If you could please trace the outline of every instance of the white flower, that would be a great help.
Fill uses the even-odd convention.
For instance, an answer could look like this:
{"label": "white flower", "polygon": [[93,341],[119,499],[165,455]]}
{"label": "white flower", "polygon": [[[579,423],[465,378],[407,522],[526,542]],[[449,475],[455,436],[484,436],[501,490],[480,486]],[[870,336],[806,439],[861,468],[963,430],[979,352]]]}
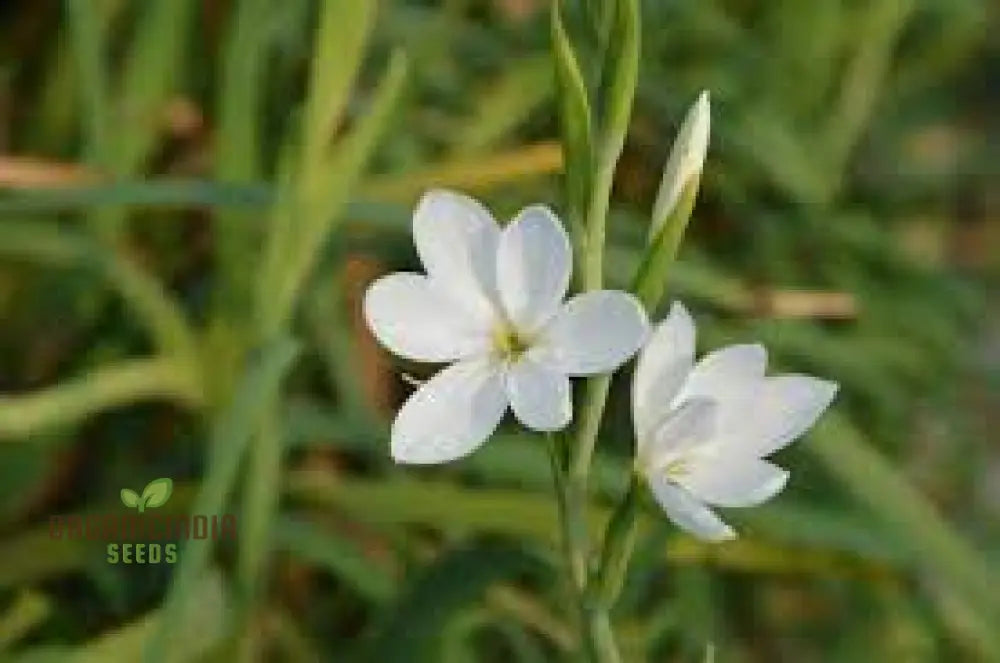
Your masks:
{"label": "white flower", "polygon": [[648,322],[642,306],[633,296],[613,291],[590,291],[563,302],[569,285],[572,259],[568,236],[556,216],[544,206],[527,207],[502,230],[484,207],[469,197],[445,191],[431,191],[418,203],[413,220],[414,245],[428,274],[396,273],[379,279],[367,291],[364,304],[365,317],[376,338],[391,351],[408,359],[426,362],[454,362],[412,393],[397,415],[391,430],[391,454],[399,462],[421,464],[441,463],[464,456],[479,447],[494,431],[510,404],[516,417],[528,428],[545,431],[561,429],[571,420],[570,377],[611,372],[635,353],[648,335]]}
{"label": "white flower", "polygon": [[723,540],[735,537],[735,533],[709,507],[744,507],[760,504],[780,492],[788,478],[788,472],[763,459],[805,433],[832,401],[838,385],[817,378],[795,375],[765,377],[766,353],[761,345],[734,345],[712,352],[694,365],[695,327],[685,307],[675,302],[668,317],[653,332],[638,361],[633,381],[633,416],[637,439],[637,467],[646,479],[658,503],[678,526],[703,539]]}
{"label": "white flower", "polygon": [[702,172],[708,147],[710,130],[710,108],[708,92],[704,90],[689,110],[679,130],[666,164],[661,182],[653,208],[653,223],[650,227],[650,236],[655,237],[679,201],[684,189],[693,181],[697,181]]}

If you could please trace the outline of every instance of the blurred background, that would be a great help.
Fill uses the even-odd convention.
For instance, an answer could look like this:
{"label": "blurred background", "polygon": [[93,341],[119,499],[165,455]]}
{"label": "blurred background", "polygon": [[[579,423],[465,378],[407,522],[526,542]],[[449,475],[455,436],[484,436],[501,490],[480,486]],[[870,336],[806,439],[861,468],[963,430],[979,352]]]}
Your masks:
{"label": "blurred background", "polygon": [[[0,661],[134,661],[158,628],[177,661],[565,661],[574,642],[556,544],[558,529],[543,441],[508,425],[477,454],[444,468],[395,468],[388,457],[387,427],[399,403],[432,368],[400,363],[377,348],[359,318],[359,301],[369,281],[387,271],[419,268],[408,231],[412,204],[428,186],[447,186],[479,196],[504,219],[530,201],[560,205],[561,163],[545,0],[385,0],[363,26],[345,20],[315,44],[326,3],[306,0],[42,0],[2,3],[0,26]],[[661,169],[683,113],[702,88],[713,95],[712,141],[698,205],[668,287],[698,318],[700,352],[733,342],[764,341],[773,371],[806,372],[840,382],[839,398],[816,430],[777,458],[793,472],[788,490],[763,508],[724,513],[744,534],[734,543],[710,547],[683,536],[651,510],[615,620],[627,661],[720,661],[1000,661],[1000,127],[1000,18],[995,4],[979,0],[644,0],[640,90],[613,200],[607,281],[624,287],[638,261]],[[236,545],[220,545],[187,592],[198,600],[172,618],[159,607],[179,569],[169,565],[109,565],[101,543],[51,539],[47,523],[52,514],[120,513],[119,491],[170,476],[178,511],[205,497],[211,463],[238,448],[239,428],[266,408],[268,422],[241,435],[264,450],[244,459],[226,510],[242,514],[260,485],[281,501],[262,538],[243,528]],[[328,224],[297,236],[315,249],[284,325],[302,345],[278,393],[260,408],[254,311],[266,309],[278,227],[308,224]],[[616,383],[595,466],[592,519],[596,534],[624,487],[632,440],[626,377]],[[311,96],[329,100],[330,163],[311,172],[283,169],[291,137],[310,124]],[[239,608],[242,543],[262,554],[265,577],[245,612]],[[282,175],[316,185],[317,206],[286,205]]]}

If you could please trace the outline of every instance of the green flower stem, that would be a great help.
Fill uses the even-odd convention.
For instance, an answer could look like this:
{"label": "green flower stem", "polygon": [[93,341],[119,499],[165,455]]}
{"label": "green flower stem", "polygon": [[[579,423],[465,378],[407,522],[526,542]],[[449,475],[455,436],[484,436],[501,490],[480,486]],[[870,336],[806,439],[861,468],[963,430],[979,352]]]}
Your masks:
{"label": "green flower stem", "polygon": [[[598,139],[591,147],[590,136],[592,126],[590,108],[574,52],[562,24],[557,1],[553,7],[553,41],[557,78],[561,85],[561,111],[567,166],[566,179],[571,218],[576,218],[579,206],[585,201],[584,227],[572,226],[575,257],[579,262],[579,286],[584,292],[602,288],[606,225],[616,166],[624,146],[637,83],[640,33],[638,0],[615,0],[609,14],[611,35],[606,55],[607,87],[602,97]],[[590,542],[586,522],[589,470],[610,385],[611,376],[598,376],[585,381],[575,432],[559,440],[568,444],[569,454],[558,454],[567,447],[555,449],[553,467],[560,506],[568,565],[580,608],[582,638],[590,659],[598,663],[612,663],[620,660],[606,608],[592,599],[587,589],[590,572]]]}
{"label": "green flower stem", "polygon": [[562,541],[574,593],[581,598],[586,587],[588,573],[587,554],[587,523],[579,518],[580,514],[575,511],[571,515],[569,507],[569,494],[565,469],[565,438],[548,433],[547,438],[553,476],[554,491],[557,501],[560,523],[562,527]]}
{"label": "green flower stem", "polygon": [[621,663],[622,658],[617,646],[607,609],[594,605],[586,607],[586,624],[585,629],[589,636],[590,653],[593,659],[600,663]]}
{"label": "green flower stem", "polygon": [[617,507],[610,520],[605,533],[600,565],[594,578],[591,592],[600,605],[611,607],[617,599],[625,580],[627,568],[638,532],[642,493],[641,477],[633,472],[624,500]]}
{"label": "green flower stem", "polygon": [[621,659],[614,638],[607,609],[601,602],[595,601],[588,588],[589,569],[589,536],[586,521],[586,483],[581,484],[570,480],[565,470],[565,437],[549,435],[548,440],[553,473],[553,479],[562,529],[563,552],[567,561],[574,599],[577,605],[582,645],[588,660],[598,663],[619,663]]}

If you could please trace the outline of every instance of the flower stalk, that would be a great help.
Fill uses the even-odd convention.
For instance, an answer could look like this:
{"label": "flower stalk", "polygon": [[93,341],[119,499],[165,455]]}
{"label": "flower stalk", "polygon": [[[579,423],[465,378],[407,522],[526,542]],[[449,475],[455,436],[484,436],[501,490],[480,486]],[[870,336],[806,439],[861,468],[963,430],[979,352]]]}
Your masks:
{"label": "flower stalk", "polygon": [[592,581],[592,593],[598,603],[606,608],[610,608],[616,601],[624,584],[628,565],[638,532],[639,518],[642,505],[642,481],[637,473],[633,473],[625,496],[616,509],[606,528],[600,564]]}
{"label": "flower stalk", "polygon": [[[598,290],[603,286],[603,265],[606,225],[615,170],[624,145],[638,78],[639,42],[639,10],[637,0],[618,0],[613,3],[611,36],[604,58],[608,84],[603,96],[604,104],[597,122],[593,120],[578,64],[562,23],[557,1],[552,8],[553,39],[557,78],[561,83],[561,108],[565,152],[568,156],[566,172],[567,196],[572,217],[580,207],[582,185],[590,185],[583,212],[584,226],[575,228],[573,240],[579,260],[578,285],[583,291]],[[582,638],[591,659],[599,662],[620,661],[606,608],[589,595],[591,545],[586,524],[590,467],[611,382],[610,374],[591,377],[585,382],[573,433],[567,437],[569,456],[564,481],[556,480],[556,489],[560,490],[567,560],[580,606]],[[595,147],[590,145],[590,129],[596,123],[600,128]]]}

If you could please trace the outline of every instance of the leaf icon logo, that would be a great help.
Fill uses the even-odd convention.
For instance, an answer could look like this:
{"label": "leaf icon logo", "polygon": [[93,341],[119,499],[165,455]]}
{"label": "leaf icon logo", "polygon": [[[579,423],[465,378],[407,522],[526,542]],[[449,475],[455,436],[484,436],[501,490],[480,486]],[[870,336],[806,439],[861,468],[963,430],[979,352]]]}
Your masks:
{"label": "leaf icon logo", "polygon": [[152,481],[144,488],[141,495],[130,489],[126,488],[122,489],[120,493],[121,500],[125,506],[137,509],[139,513],[143,513],[146,508],[156,508],[165,505],[172,493],[173,484],[171,478],[160,478]]}

